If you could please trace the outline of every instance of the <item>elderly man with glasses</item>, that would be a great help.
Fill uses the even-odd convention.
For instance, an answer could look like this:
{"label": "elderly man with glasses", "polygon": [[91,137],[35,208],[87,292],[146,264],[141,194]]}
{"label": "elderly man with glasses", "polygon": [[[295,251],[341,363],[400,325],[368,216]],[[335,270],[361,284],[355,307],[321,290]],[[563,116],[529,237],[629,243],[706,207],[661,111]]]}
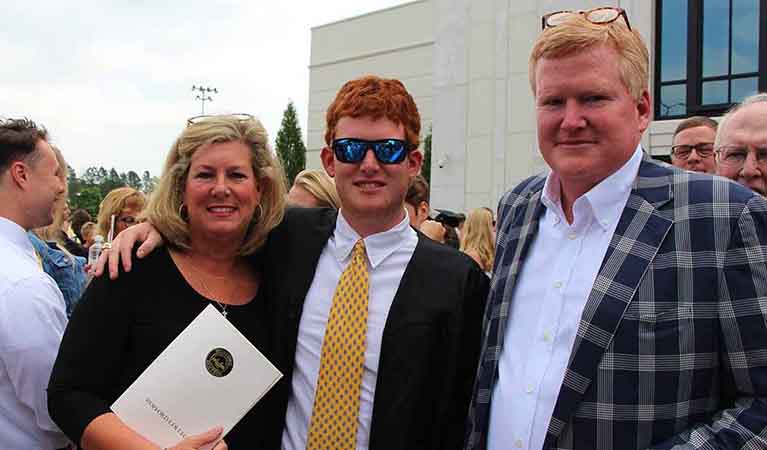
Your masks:
{"label": "elderly man with glasses", "polygon": [[[639,33],[632,31],[623,9],[601,8],[583,12],[561,12],[544,16],[544,29],[532,48],[529,73],[535,101],[538,144],[551,172],[526,179],[502,197],[498,209],[497,246],[491,289],[485,314],[482,350],[470,412],[466,449],[597,450],[767,448],[767,203],[764,198],[726,179],[678,169],[652,160],[639,143],[650,122],[649,53]],[[763,147],[741,135],[732,143],[751,152]]]}
{"label": "elderly man with glasses", "polygon": [[760,93],[747,98],[728,112],[722,120],[715,140],[716,154],[716,174],[734,180],[762,195],[767,195],[767,93]]}
{"label": "elderly man with glasses", "polygon": [[674,133],[671,150],[671,161],[674,166],[687,170],[711,174],[715,173],[714,142],[718,123],[709,117],[694,116],[686,119],[679,123]]}

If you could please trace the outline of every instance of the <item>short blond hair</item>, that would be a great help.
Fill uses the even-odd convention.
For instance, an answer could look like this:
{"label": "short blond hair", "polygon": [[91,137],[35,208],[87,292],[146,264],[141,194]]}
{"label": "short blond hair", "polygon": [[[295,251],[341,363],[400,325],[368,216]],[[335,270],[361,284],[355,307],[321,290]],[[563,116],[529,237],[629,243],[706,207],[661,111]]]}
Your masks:
{"label": "short blond hair", "polygon": [[261,212],[250,225],[238,254],[243,255],[252,254],[262,246],[268,234],[283,219],[285,202],[285,179],[283,171],[268,143],[268,136],[261,122],[254,118],[244,119],[238,116],[212,116],[189,125],[174,142],[167,157],[162,174],[148,204],[145,215],[164,237],[170,245],[186,249],[190,247],[189,225],[182,216],[180,211],[188,173],[193,155],[203,146],[211,144],[231,142],[241,142],[250,148],[252,167],[261,191]]}
{"label": "short blond hair", "polygon": [[621,80],[633,97],[638,100],[649,87],[649,53],[647,47],[638,31],[629,29],[621,18],[607,24],[594,24],[585,19],[582,14],[575,14],[557,26],[547,28],[540,33],[534,44],[529,60],[529,78],[534,97],[536,93],[536,83],[535,79],[537,64],[541,58],[562,58],[602,46],[608,46],[614,49],[619,54],[618,64]]}
{"label": "short blond hair", "polygon": [[306,169],[297,174],[294,181],[294,186],[298,186],[306,190],[316,198],[320,207],[328,207],[338,209],[340,208],[340,200],[333,180],[324,170],[310,169]]}
{"label": "short blond hair", "polygon": [[128,187],[120,187],[112,190],[105,196],[100,205],[97,220],[98,233],[106,240],[111,226],[111,219],[112,215],[119,215],[124,208],[129,207],[136,209],[140,212],[144,208],[146,201],[144,194],[134,188]]}
{"label": "short blond hair", "polygon": [[[96,232],[96,224],[93,222],[90,221],[86,222],[81,226],[79,231],[80,235],[84,237],[87,232]],[[81,244],[85,245],[85,242],[81,242]]]}

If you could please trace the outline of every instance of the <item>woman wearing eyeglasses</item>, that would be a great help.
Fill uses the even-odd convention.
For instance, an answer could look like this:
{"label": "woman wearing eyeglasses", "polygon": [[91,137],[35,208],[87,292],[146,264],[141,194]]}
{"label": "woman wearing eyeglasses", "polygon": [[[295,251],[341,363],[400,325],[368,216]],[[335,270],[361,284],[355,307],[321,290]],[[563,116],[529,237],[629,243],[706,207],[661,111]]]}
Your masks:
{"label": "woman wearing eyeglasses", "polygon": [[134,188],[128,187],[122,187],[110,191],[101,202],[98,217],[98,234],[107,239],[116,237],[121,232],[137,222],[139,214],[143,211],[146,201],[144,194]]}
{"label": "woman wearing eyeglasses", "polygon": [[[171,149],[160,180],[147,207],[146,215],[165,238],[167,246],[136,263],[132,271],[115,280],[104,277],[94,279],[74,314],[64,335],[48,388],[49,409],[51,416],[72,441],[88,449],[156,449],[160,448],[122,422],[109,407],[204,308],[212,304],[248,339],[268,357],[268,324],[258,252],[272,228],[283,219],[285,193],[284,176],[268,145],[267,135],[261,123],[252,117],[218,116],[195,121],[184,130]],[[264,408],[270,401],[268,393],[216,446],[213,450],[262,448],[260,440],[265,432]],[[214,428],[206,433],[181,440],[173,449],[195,449],[220,439],[221,430]],[[124,214],[127,202],[121,207],[105,211],[103,216]]]}

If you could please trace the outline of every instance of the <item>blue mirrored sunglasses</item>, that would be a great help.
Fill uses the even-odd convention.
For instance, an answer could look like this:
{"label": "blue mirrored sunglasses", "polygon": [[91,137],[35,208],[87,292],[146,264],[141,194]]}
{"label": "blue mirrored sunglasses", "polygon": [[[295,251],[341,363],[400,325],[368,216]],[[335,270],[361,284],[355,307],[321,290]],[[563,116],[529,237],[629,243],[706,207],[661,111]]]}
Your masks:
{"label": "blue mirrored sunglasses", "polygon": [[383,164],[398,164],[405,160],[408,151],[414,149],[416,146],[409,145],[406,141],[398,139],[370,140],[366,140],[354,138],[341,138],[333,141],[332,147],[336,157],[340,161],[346,163],[360,163],[364,158],[368,149],[372,149],[377,160]]}

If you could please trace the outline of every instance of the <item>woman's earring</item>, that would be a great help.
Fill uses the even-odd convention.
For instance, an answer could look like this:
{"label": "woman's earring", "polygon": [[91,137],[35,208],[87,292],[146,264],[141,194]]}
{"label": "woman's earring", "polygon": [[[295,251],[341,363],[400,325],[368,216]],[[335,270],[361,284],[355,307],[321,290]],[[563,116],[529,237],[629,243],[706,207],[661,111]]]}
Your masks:
{"label": "woman's earring", "polygon": [[179,207],[178,212],[179,215],[182,219],[183,220],[188,223],[189,220],[188,213],[186,210],[186,204],[182,202]]}

